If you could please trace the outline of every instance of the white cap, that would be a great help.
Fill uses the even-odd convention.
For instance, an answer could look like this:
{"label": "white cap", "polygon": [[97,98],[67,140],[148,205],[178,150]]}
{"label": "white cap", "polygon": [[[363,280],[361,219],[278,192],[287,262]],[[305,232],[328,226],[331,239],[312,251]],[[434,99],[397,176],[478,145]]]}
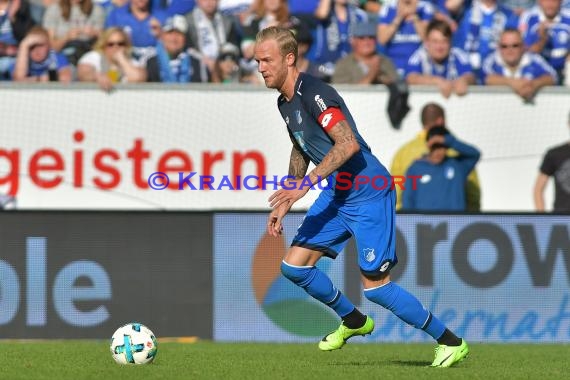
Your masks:
{"label": "white cap", "polygon": [[186,20],[184,16],[178,15],[174,15],[166,20],[162,28],[163,32],[168,32],[176,30],[184,34],[186,34],[186,33],[188,29],[188,25]]}

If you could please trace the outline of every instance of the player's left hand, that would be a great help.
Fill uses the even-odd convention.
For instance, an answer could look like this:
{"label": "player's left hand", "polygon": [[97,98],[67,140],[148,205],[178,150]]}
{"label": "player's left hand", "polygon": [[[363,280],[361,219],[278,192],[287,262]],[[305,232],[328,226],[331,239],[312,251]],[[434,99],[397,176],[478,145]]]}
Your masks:
{"label": "player's left hand", "polygon": [[283,184],[283,188],[277,191],[269,197],[270,206],[273,208],[279,207],[283,203],[287,202],[292,206],[295,202],[301,198],[307,193],[311,186],[299,179],[300,180],[289,180]]}

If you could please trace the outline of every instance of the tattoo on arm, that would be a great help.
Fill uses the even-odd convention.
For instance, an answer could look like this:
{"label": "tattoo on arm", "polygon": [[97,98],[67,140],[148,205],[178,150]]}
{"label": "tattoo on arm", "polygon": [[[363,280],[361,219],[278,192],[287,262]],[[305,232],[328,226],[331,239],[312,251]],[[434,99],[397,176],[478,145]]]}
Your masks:
{"label": "tattoo on arm", "polygon": [[289,167],[289,175],[294,177],[300,179],[304,177],[307,171],[310,162],[308,157],[303,153],[294,141],[291,153]]}
{"label": "tattoo on arm", "polygon": [[334,140],[334,145],[331,149],[325,156],[322,161],[310,174],[312,182],[315,183],[327,177],[352,157],[359,149],[359,145],[349,124],[344,119],[335,125],[329,132],[329,136]]}

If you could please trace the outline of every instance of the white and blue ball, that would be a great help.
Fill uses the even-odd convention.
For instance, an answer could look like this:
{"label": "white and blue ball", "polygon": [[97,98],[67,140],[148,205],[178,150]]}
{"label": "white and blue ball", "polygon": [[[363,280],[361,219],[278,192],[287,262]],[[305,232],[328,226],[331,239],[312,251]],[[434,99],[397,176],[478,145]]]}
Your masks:
{"label": "white and blue ball", "polygon": [[120,364],[147,364],[153,361],[157,353],[157,341],[152,331],[147,327],[139,323],[128,323],[118,328],[112,336],[110,348],[112,355],[115,361]]}

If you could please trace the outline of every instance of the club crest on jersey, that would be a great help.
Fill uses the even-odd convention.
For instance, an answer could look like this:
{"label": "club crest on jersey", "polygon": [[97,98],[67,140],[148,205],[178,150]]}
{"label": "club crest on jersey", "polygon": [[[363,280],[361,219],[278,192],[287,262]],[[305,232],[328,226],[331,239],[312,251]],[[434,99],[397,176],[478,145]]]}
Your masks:
{"label": "club crest on jersey", "polygon": [[295,112],[297,123],[300,125],[301,124],[303,120],[301,116],[301,112],[300,110],[296,110]]}
{"label": "club crest on jersey", "polygon": [[314,99],[317,104],[317,105],[321,111],[325,111],[327,108],[327,107],[323,99],[317,94]]}
{"label": "club crest on jersey", "polygon": [[365,258],[366,261],[371,262],[376,258],[373,248],[364,248],[363,251]]}
{"label": "club crest on jersey", "polygon": [[455,172],[453,167],[448,167],[445,174],[447,179],[451,180],[452,179],[454,178]]}

